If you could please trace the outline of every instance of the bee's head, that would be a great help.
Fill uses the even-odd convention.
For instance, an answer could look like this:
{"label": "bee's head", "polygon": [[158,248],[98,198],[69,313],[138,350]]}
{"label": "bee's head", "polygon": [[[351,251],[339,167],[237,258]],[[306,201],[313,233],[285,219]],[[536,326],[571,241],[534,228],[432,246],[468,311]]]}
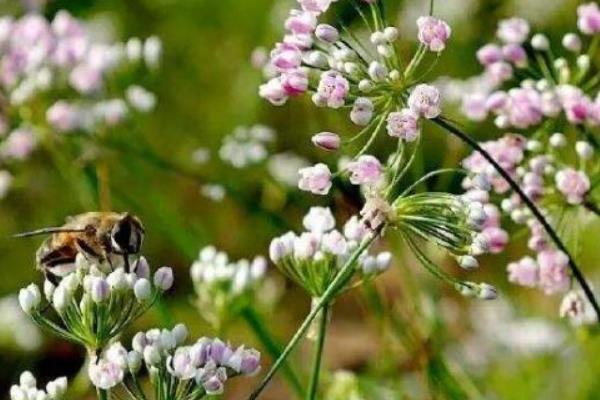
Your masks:
{"label": "bee's head", "polygon": [[116,253],[125,254],[139,254],[143,240],[144,230],[139,220],[135,217],[127,213],[122,216],[122,218],[116,222],[111,231],[111,244]]}

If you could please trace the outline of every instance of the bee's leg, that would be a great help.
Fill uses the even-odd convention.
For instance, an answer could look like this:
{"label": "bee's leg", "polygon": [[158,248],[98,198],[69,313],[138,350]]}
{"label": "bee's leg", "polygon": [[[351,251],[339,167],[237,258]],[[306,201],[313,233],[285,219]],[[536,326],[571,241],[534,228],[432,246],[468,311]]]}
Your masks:
{"label": "bee's leg", "polygon": [[129,273],[130,272],[130,268],[129,255],[128,253],[124,253],[123,256],[124,265],[125,269],[125,272]]}

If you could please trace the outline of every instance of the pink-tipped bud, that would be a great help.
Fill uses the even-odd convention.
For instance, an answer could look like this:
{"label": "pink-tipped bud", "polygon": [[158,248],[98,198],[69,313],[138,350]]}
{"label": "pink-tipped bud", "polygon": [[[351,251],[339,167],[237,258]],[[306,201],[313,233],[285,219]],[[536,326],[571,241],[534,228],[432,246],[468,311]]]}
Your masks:
{"label": "pink-tipped bud", "polygon": [[322,132],[315,135],[311,139],[314,145],[318,147],[327,151],[335,151],[339,149],[340,145],[340,138],[337,134],[330,132]]}

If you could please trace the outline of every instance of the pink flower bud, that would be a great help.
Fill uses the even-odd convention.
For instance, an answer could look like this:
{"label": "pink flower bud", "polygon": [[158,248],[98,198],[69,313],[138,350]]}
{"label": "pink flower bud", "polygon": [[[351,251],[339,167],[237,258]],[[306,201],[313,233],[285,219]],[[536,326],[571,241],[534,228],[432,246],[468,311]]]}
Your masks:
{"label": "pink flower bud", "polygon": [[569,204],[580,204],[591,187],[590,181],[586,174],[582,171],[577,171],[572,168],[566,168],[556,173],[555,182],[558,189],[566,198]]}
{"label": "pink flower bud", "polygon": [[322,132],[313,136],[311,140],[314,145],[325,150],[330,151],[335,151],[339,149],[341,143],[340,138],[337,134],[330,132]]}
{"label": "pink flower bud", "polygon": [[155,272],[153,280],[156,287],[163,291],[165,291],[171,288],[173,284],[174,280],[173,272],[171,268],[167,267],[161,267]]}
{"label": "pink flower bud", "polygon": [[371,185],[378,182],[384,172],[381,164],[378,159],[370,155],[362,155],[355,161],[350,162],[347,167],[351,174],[350,179],[351,183],[357,185],[363,185],[361,184]]}
{"label": "pink flower bud", "polygon": [[339,38],[339,34],[338,30],[334,27],[330,25],[326,24],[319,24],[316,28],[315,35],[318,39],[328,43],[332,43],[336,42]]}
{"label": "pink flower bud", "polygon": [[592,35],[600,32],[600,10],[597,4],[592,2],[586,4],[580,5],[577,9],[578,20],[577,23],[578,27],[583,34]]}
{"label": "pink flower bud", "polygon": [[418,38],[421,43],[429,48],[430,51],[436,52],[440,52],[444,50],[447,42],[451,34],[451,29],[447,23],[434,17],[428,16],[422,16],[417,19],[418,33]]}
{"label": "pink flower bud", "polygon": [[521,18],[514,17],[514,18],[507,19],[500,21],[497,33],[498,38],[504,42],[507,43],[521,44],[526,40],[528,35],[529,35],[530,29],[528,22]]}
{"label": "pink flower bud", "polygon": [[498,45],[494,44],[487,44],[479,49],[477,52],[477,58],[480,63],[485,66],[498,62],[503,60],[503,54],[502,50]]}

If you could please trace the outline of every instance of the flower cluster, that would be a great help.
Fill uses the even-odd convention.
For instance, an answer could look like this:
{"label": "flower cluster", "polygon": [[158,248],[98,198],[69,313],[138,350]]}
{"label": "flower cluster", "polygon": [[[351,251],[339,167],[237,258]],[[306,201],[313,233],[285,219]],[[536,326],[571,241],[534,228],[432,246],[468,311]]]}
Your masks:
{"label": "flower cluster", "polygon": [[[230,319],[234,318],[247,307],[263,300],[267,297],[266,262],[265,257],[257,256],[251,261],[244,259],[232,262],[226,253],[218,251],[212,246],[207,246],[200,251],[198,258],[192,265],[190,271],[196,295],[196,304],[201,315],[215,327],[221,327]],[[262,294],[256,297],[257,290]]]}
{"label": "flower cluster", "polygon": [[52,381],[48,382],[46,386],[46,390],[38,389],[36,379],[32,373],[27,370],[20,375],[19,384],[11,386],[9,394],[10,394],[10,400],[59,400],[63,399],[67,390],[67,377],[62,377]]}
{"label": "flower cluster", "polygon": [[[301,286],[314,298],[319,298],[335,278],[341,268],[363,241],[372,235],[372,231],[355,216],[348,220],[343,229],[343,233],[335,229],[335,220],[329,208],[317,207],[312,207],[304,218],[303,223],[306,231],[299,235],[289,232],[280,237],[273,239],[270,245],[270,258],[284,274]],[[385,252],[371,255],[367,249],[361,253],[356,262],[355,270],[360,280],[372,277],[386,270],[391,262],[391,253]]]}
{"label": "flower cluster", "polygon": [[132,399],[145,399],[146,397],[139,382],[139,376],[144,366],[148,374],[157,400],[203,399],[207,396],[223,393],[225,383],[228,379],[238,376],[252,376],[260,370],[260,353],[253,349],[248,349],[243,346],[234,348],[217,338],[213,339],[204,337],[200,338],[193,345],[185,345],[188,334],[187,328],[181,324],[170,330],[154,329],[136,334],[132,341],[132,350],[128,352],[121,343],[117,342],[111,345],[100,358],[93,359],[89,367],[89,376],[93,384],[100,389],[114,391],[121,384]]}
{"label": "flower cluster", "polygon": [[124,330],[129,324],[151,307],[161,293],[169,289],[173,283],[173,271],[167,267],[159,268],[152,277],[147,261],[142,257],[135,262],[131,272],[127,272],[121,267],[111,270],[87,260],[81,254],[77,256],[76,271],[65,276],[56,285],[50,280],[45,281],[43,287],[43,296],[37,284],[31,284],[19,292],[19,301],[22,308],[38,324],[64,338],[81,344],[91,351],[101,349]]}
{"label": "flower cluster", "polygon": [[224,161],[236,168],[244,168],[264,161],[268,156],[268,150],[266,146],[275,140],[275,132],[270,128],[263,125],[255,125],[248,128],[243,126],[237,127],[232,134],[226,136],[219,151],[220,158]]}
{"label": "flower cluster", "polygon": [[[142,112],[150,111],[156,103],[155,95],[136,84],[120,87],[112,82],[118,76],[124,75],[129,82],[135,71],[143,66],[151,70],[157,68],[161,52],[161,42],[157,37],[151,37],[144,41],[134,37],[125,43],[106,43],[93,35],[84,24],[65,11],[59,11],[50,22],[38,13],[28,13],[17,19],[6,17],[0,18],[0,83],[6,102],[0,115],[0,160],[6,163],[27,158],[36,147],[41,137],[46,138],[48,131],[60,133],[80,131],[95,132],[116,125],[124,119],[130,110]],[[10,182],[5,175],[2,180],[0,187],[7,186]]]}
{"label": "flower cluster", "polygon": [[[556,219],[568,207],[585,205],[591,186],[588,173],[592,173],[595,156],[593,148],[585,141],[578,141],[574,148],[568,149],[568,140],[563,133],[553,133],[547,142],[526,139],[522,136],[514,134],[507,135],[497,140],[484,143],[483,146],[498,163],[513,176],[529,199],[537,205],[547,217]],[[545,294],[565,293],[571,286],[571,278],[568,265],[569,260],[564,253],[554,248],[541,225],[501,176],[492,169],[487,161],[475,153],[463,161],[463,165],[471,174],[462,182],[466,190],[465,196],[483,202],[492,219],[485,224],[495,227],[488,235],[492,241],[497,240],[496,252],[500,252],[506,243],[507,235],[500,227],[501,212],[505,213],[514,224],[527,226],[529,232],[528,247],[536,256],[526,256],[508,265],[509,280],[516,284],[528,287],[539,287]],[[575,169],[570,164],[574,155],[581,169]],[[488,182],[488,185],[474,185],[478,181]]]}
{"label": "flower cluster", "polygon": [[[435,87],[420,83],[415,77],[428,52],[438,55],[445,47],[451,33],[449,26],[443,21],[431,16],[422,17],[417,20],[419,47],[404,69],[395,48],[399,30],[391,26],[384,26],[378,2],[363,2],[372,10],[374,30],[367,21],[371,33],[369,43],[362,43],[355,34],[347,29],[341,31],[331,25],[319,23],[318,19],[330,6],[332,2],[324,2],[318,6],[310,2],[299,1],[301,9],[293,9],[285,23],[287,33],[282,41],[275,46],[270,55],[269,64],[274,76],[259,89],[259,95],[276,105],[281,105],[291,97],[310,92],[316,107],[350,108],[350,121],[364,129],[348,142],[357,140],[369,132],[370,137],[345,172],[349,172],[353,184],[372,184],[380,177],[381,167],[375,158],[365,154],[379,132],[386,126],[388,134],[402,142],[413,142],[420,136],[419,120],[437,118],[441,113],[439,92]],[[317,194],[326,194],[331,186],[332,173],[325,164],[318,164],[312,167],[302,169],[299,188]],[[344,144],[336,133],[324,132],[313,136],[313,144],[328,151],[335,151]]]}
{"label": "flower cluster", "polygon": [[542,34],[535,34],[530,37],[530,27],[527,21],[519,18],[513,18],[501,21],[496,34],[501,43],[492,43],[484,45],[477,53],[477,59],[486,68],[481,78],[485,83],[480,89],[463,97],[463,110],[468,118],[478,121],[484,120],[489,114],[495,115],[495,124],[501,128],[510,128],[525,129],[538,126],[547,119],[557,120],[563,123],[584,126],[597,126],[600,122],[600,103],[597,97],[598,87],[598,72],[591,60],[594,55],[598,31],[595,27],[600,17],[597,4],[589,3],[578,7],[578,27],[581,34],[571,33],[565,34],[562,39],[563,56],[555,57],[558,49],[552,47],[548,38]]}

